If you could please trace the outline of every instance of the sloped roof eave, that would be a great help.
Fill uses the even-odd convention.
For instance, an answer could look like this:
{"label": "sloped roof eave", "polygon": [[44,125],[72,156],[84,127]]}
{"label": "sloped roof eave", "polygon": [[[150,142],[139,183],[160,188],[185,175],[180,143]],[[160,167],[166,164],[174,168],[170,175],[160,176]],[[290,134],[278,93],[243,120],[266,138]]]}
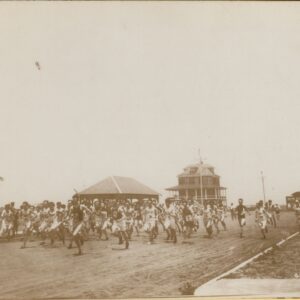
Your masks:
{"label": "sloped roof eave", "polygon": [[115,194],[124,195],[142,195],[159,196],[159,193],[145,185],[132,178],[127,177],[115,176],[110,176],[99,182],[78,193],[80,195],[117,195]]}

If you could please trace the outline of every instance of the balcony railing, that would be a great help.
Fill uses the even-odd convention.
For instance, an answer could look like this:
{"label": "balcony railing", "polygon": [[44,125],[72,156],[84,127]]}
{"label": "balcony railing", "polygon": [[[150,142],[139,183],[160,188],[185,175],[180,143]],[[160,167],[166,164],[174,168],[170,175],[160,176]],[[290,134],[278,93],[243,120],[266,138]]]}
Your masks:
{"label": "balcony railing", "polygon": [[[178,185],[178,188],[181,189],[199,189],[201,188],[201,184],[199,183],[182,183]],[[220,185],[216,183],[203,183],[202,186],[202,188],[216,188],[216,189],[220,188]]]}
{"label": "balcony railing", "polygon": [[180,197],[178,196],[174,198],[177,200],[191,200],[196,201],[201,203],[210,202],[219,202],[226,203],[227,201],[227,200],[226,196],[221,196],[217,197],[215,196],[199,197],[188,197],[182,196]]}

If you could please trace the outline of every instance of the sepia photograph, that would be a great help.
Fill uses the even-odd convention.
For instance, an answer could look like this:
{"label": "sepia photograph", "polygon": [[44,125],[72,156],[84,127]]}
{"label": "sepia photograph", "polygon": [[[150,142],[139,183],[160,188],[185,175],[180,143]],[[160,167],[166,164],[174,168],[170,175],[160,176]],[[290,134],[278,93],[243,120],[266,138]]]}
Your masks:
{"label": "sepia photograph", "polygon": [[0,299],[121,299],[202,297],[273,298],[300,298],[300,14],[299,2],[210,1],[4,1],[0,3],[0,268]]}

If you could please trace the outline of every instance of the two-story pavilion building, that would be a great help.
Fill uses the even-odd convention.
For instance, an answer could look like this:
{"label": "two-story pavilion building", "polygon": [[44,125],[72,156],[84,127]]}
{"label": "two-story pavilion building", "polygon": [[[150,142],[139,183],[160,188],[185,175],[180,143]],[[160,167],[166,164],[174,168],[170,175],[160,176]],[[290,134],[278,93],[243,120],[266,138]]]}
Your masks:
{"label": "two-story pavilion building", "polygon": [[227,204],[226,199],[226,188],[220,185],[220,176],[215,173],[214,167],[208,164],[200,163],[196,163],[188,166],[184,168],[183,173],[178,175],[178,185],[165,189],[171,192],[173,197],[179,199],[194,200],[198,201],[202,204],[209,203],[222,203],[225,205]]}

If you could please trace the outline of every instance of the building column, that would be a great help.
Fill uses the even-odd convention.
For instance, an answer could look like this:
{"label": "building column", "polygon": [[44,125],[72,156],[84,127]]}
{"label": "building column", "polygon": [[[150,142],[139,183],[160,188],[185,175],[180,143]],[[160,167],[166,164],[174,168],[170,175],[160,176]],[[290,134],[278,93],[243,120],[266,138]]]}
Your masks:
{"label": "building column", "polygon": [[197,201],[198,199],[197,188],[196,190],[195,188],[195,197]]}
{"label": "building column", "polygon": [[185,197],[187,201],[188,198],[188,190],[186,188],[185,193]]}

